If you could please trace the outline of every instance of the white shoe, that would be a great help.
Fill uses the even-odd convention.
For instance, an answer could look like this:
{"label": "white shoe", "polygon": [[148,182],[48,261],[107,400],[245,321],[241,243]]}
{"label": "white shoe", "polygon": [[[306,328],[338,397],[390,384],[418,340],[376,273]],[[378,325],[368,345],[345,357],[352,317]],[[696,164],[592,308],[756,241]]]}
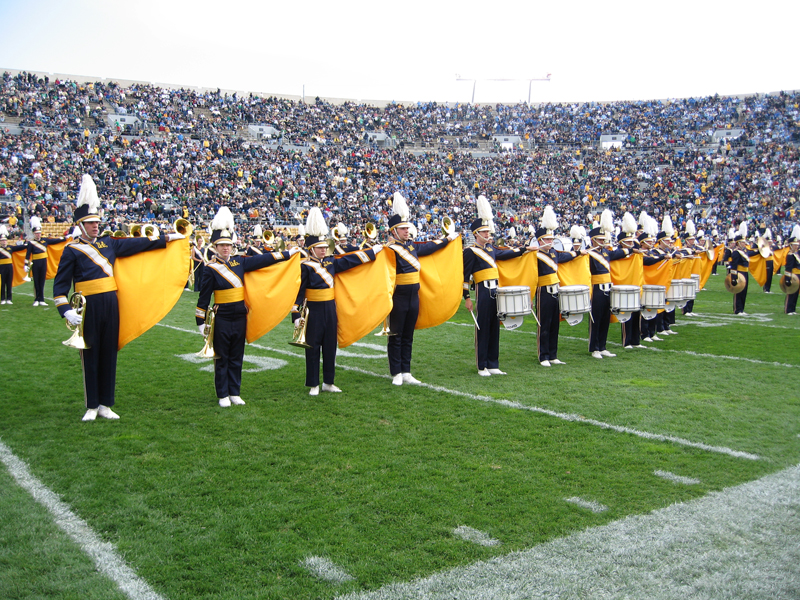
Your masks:
{"label": "white shoe", "polygon": [[39,306],[39,302],[38,301],[34,301],[33,304],[34,307]]}
{"label": "white shoe", "polygon": [[392,382],[393,385],[400,386],[403,384],[403,376],[400,372],[393,377]]}
{"label": "white shoe", "polygon": [[639,344],[639,345],[634,346],[634,348],[641,349],[646,349],[647,347],[643,345]]}
{"label": "white shoe", "polygon": [[496,369],[488,369],[490,375],[506,375],[506,373],[502,371],[498,368],[494,368]]}
{"label": "white shoe", "polygon": [[591,355],[592,357],[598,359],[602,359],[603,357],[600,351],[595,351],[591,353]]}
{"label": "white shoe", "polygon": [[316,386],[309,389],[309,395],[314,396],[320,395],[319,394],[320,390],[319,386]]}
{"label": "white shoe", "polygon": [[491,376],[491,374],[488,369],[481,369],[483,370],[478,370],[478,375],[483,377],[487,377]]}
{"label": "white shoe", "polygon": [[677,335],[678,333],[677,331],[669,329],[668,332],[671,335]]}
{"label": "white shoe", "polygon": [[551,366],[551,362],[549,360],[545,360],[540,362],[540,365],[545,367],[549,367]]}
{"label": "white shoe", "polygon": [[744,312],[740,312],[739,314],[738,312],[738,315],[743,316],[749,316],[748,313]]}
{"label": "white shoe", "polygon": [[612,353],[611,352],[607,350],[604,350],[600,352],[601,355],[605,357],[616,357],[616,354]]}
{"label": "white shoe", "polygon": [[97,414],[100,416],[107,419],[120,419],[119,415],[114,412],[111,408],[103,405],[98,406]]}
{"label": "white shoe", "polygon": [[245,405],[245,403],[240,396],[231,396],[229,397],[231,404],[238,405]]}
{"label": "white shoe", "polygon": [[421,382],[414,377],[409,373],[402,373],[402,379],[404,383],[416,384],[420,384]]}
{"label": "white shoe", "polygon": [[652,338],[648,337],[644,338],[641,340],[647,342],[652,342]]}
{"label": "white shoe", "polygon": [[796,315],[798,313],[794,312],[791,312],[789,313],[786,314],[790,316],[792,315]]}
{"label": "white shoe", "polygon": [[648,340],[647,338],[645,341],[662,341],[662,338],[660,338],[657,336],[653,336],[653,337]]}
{"label": "white shoe", "polygon": [[325,392],[329,392],[338,393],[343,391],[335,385],[331,384],[327,384],[323,383],[322,387],[322,391]]}
{"label": "white shoe", "polygon": [[624,349],[631,349],[634,347],[631,345],[626,345],[628,346],[624,346]]}
{"label": "white shoe", "polygon": [[98,413],[98,409],[88,409],[82,419],[82,421],[94,421],[96,418]]}
{"label": "white shoe", "polygon": [[12,305],[13,303],[10,299],[9,301],[8,299],[7,304]]}
{"label": "white shoe", "polygon": [[554,359],[549,361],[551,364],[552,365],[565,365],[566,363],[558,359]]}
{"label": "white shoe", "polygon": [[220,407],[229,407],[231,406],[231,402],[229,397],[223,397],[225,398],[220,398],[218,402]]}

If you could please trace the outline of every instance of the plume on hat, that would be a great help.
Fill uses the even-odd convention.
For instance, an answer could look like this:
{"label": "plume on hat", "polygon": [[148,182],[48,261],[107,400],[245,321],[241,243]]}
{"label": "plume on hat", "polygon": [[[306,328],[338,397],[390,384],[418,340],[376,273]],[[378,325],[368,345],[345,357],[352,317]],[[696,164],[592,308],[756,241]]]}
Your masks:
{"label": "plume on hat", "polygon": [[90,213],[95,213],[99,211],[100,204],[100,200],[98,195],[96,186],[92,178],[89,174],[83,174],[76,207],[80,207],[84,205],[88,205]]}
{"label": "plume on hat", "polygon": [[[393,201],[392,206],[393,214],[400,216],[402,222],[407,222],[409,219],[410,211],[406,200],[400,192],[395,192],[393,196]],[[309,232],[309,235],[314,235],[313,233]]]}
{"label": "plume on hat", "polygon": [[604,209],[601,214],[600,223],[600,229],[605,233],[609,233],[614,231],[613,215],[609,209]]}
{"label": "plume on hat", "polygon": [[263,230],[260,224],[258,224],[254,227],[253,231],[253,235],[258,238],[261,238],[263,234]]}
{"label": "plume on hat", "polygon": [[766,228],[766,229],[763,236],[766,239],[772,239],[772,234],[770,228]]}
{"label": "plume on hat", "polygon": [[796,241],[800,241],[800,225],[796,224],[793,228],[792,231],[791,238]]}
{"label": "plume on hat", "polygon": [[736,236],[736,229],[732,226],[731,226],[728,231],[727,237],[731,240]]}
{"label": "plume on hat", "polygon": [[585,233],[581,231],[581,227],[577,225],[572,225],[569,233],[570,237],[574,240],[579,239],[583,239]]}
{"label": "plume on hat", "polygon": [[646,211],[642,211],[639,216],[638,223],[640,227],[644,230],[645,224],[649,218],[649,216]]}
{"label": "plume on hat", "polygon": [[516,235],[516,230],[513,226],[509,229],[508,233],[508,237],[514,239],[512,238],[516,238],[517,234]]}
{"label": "plume on hat", "polygon": [[329,230],[321,211],[318,207],[312,207],[309,211],[306,222],[306,232],[308,236],[323,237],[327,236]]}
{"label": "plume on hat", "polygon": [[490,231],[494,234],[495,228],[493,218],[493,212],[490,204],[486,196],[480,195],[476,202],[476,207],[478,218],[480,219],[490,227]]}
{"label": "plume on hat", "polygon": [[552,234],[558,227],[558,221],[555,213],[551,205],[545,207],[540,223],[542,227],[546,229],[549,234]]}
{"label": "plume on hat", "polygon": [[646,225],[644,230],[649,237],[655,238],[658,233],[658,225],[657,220],[653,217],[648,216],[646,223]]}
{"label": "plume on hat", "polygon": [[6,237],[8,236],[8,232],[6,227],[4,226],[6,225],[0,225],[0,237]]}
{"label": "plume on hat", "polygon": [[339,221],[336,228],[337,234],[341,237],[347,236],[349,231],[347,226],[343,223]]}
{"label": "plume on hat", "polygon": [[674,234],[674,228],[670,217],[668,214],[663,217],[661,230],[664,232],[667,237],[672,237]]}
{"label": "plume on hat", "polygon": [[686,224],[685,227],[685,232],[688,237],[693,237],[696,233],[696,229],[695,225],[691,219],[689,219]]}
{"label": "plume on hat", "polygon": [[298,235],[305,237],[306,231],[305,226],[302,224],[301,223],[298,227]]}
{"label": "plume on hat", "polygon": [[740,225],[739,228],[738,233],[744,240],[747,236],[748,230],[747,223],[743,221]]}
{"label": "plume on hat", "polygon": [[227,231],[229,235],[233,235],[234,225],[234,218],[229,208],[224,206],[218,210],[218,211],[211,223],[211,230],[223,230]]}
{"label": "plume on hat", "polygon": [[41,228],[41,220],[39,217],[35,216],[31,216],[30,221],[30,225],[32,229]]}
{"label": "plume on hat", "polygon": [[636,220],[630,212],[625,212],[623,216],[621,228],[625,233],[630,234],[634,234],[638,228]]}

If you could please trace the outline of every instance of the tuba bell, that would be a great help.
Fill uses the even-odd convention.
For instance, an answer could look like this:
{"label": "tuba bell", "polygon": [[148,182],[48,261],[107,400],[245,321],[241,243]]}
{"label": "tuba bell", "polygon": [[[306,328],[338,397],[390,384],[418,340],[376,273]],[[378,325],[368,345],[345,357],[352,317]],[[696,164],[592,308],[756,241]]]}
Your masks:
{"label": "tuba bell", "polygon": [[194,229],[192,224],[187,220],[183,218],[180,218],[175,221],[173,226],[174,232],[183,235],[188,238],[192,235]]}
{"label": "tuba bell", "polygon": [[160,234],[159,228],[155,225],[147,224],[142,229],[142,236],[147,237],[158,237]]}
{"label": "tuba bell", "polygon": [[377,228],[374,223],[370,222],[366,224],[366,225],[363,231],[363,235],[364,239],[358,248],[361,250],[371,247],[375,242],[378,236],[378,232]]}
{"label": "tuba bell", "polygon": [[196,357],[215,359],[219,357],[215,354],[214,345],[215,315],[216,311],[216,305],[212,308],[209,308],[206,314],[204,334],[204,345],[200,352],[196,353]]}
{"label": "tuba bell", "polygon": [[445,236],[449,235],[455,232],[455,224],[453,220],[448,216],[446,216],[441,219],[441,227],[442,231]]}
{"label": "tuba bell", "polygon": [[307,306],[307,299],[305,299],[300,310],[300,316],[299,318],[300,324],[294,328],[292,339],[289,343],[291,345],[306,348],[311,348],[312,346],[306,342],[306,334],[308,323],[308,318],[309,310]]}
{"label": "tuba bell", "polygon": [[111,237],[119,239],[128,237],[128,234],[121,230],[116,230],[111,233]]}
{"label": "tuba bell", "polygon": [[139,224],[135,224],[129,227],[129,231],[130,237],[141,237],[142,235],[142,226]]}
{"label": "tuba bell", "polygon": [[70,297],[69,302],[71,309],[75,310],[78,315],[82,317],[81,322],[77,325],[71,325],[67,321],[67,328],[73,332],[70,338],[62,342],[63,345],[81,350],[90,349],[84,338],[84,330],[86,303],[85,297],[79,292],[75,292]]}

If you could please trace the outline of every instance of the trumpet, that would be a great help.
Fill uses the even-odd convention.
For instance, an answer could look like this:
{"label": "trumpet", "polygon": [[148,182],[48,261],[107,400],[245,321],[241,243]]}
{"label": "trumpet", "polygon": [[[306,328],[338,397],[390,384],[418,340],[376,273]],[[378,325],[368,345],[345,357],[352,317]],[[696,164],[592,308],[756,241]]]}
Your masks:
{"label": "trumpet", "polygon": [[174,232],[183,235],[188,238],[192,235],[194,229],[192,224],[188,220],[180,218],[175,221],[173,226]]}
{"label": "trumpet", "polygon": [[312,346],[306,342],[306,334],[308,322],[308,318],[309,310],[307,306],[307,299],[305,299],[300,310],[300,316],[299,318],[300,324],[294,328],[292,339],[288,344],[305,348],[311,348]]}
{"label": "trumpet", "polygon": [[216,306],[209,309],[206,314],[204,334],[204,345],[200,352],[196,353],[196,357],[214,359],[218,358],[214,349],[214,340],[215,320]]}
{"label": "trumpet", "polygon": [[145,237],[156,237],[160,236],[159,228],[155,225],[145,225],[142,229],[142,235]]}
{"label": "trumpet", "polygon": [[75,292],[70,297],[69,302],[71,309],[75,310],[78,315],[82,317],[81,322],[77,325],[71,325],[67,321],[67,328],[73,332],[70,338],[62,342],[63,345],[81,350],[90,349],[84,338],[84,329],[86,306],[86,298],[79,292]]}
{"label": "trumpet", "polygon": [[360,244],[359,249],[362,250],[366,247],[371,247],[374,243],[377,238],[378,234],[377,227],[372,222],[367,223],[363,231],[364,241]]}

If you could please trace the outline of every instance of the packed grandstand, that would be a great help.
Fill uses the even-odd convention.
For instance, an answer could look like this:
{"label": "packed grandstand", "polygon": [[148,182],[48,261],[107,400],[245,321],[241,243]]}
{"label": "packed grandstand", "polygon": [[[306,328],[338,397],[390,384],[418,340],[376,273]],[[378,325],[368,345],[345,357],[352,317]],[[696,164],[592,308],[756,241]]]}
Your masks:
{"label": "packed grandstand", "polygon": [[42,74],[5,72],[0,90],[0,220],[12,225],[11,235],[22,235],[31,214],[66,229],[83,172],[92,174],[98,186],[109,228],[120,229],[131,223],[155,222],[164,224],[182,215],[202,228],[223,204],[230,207],[245,235],[257,224],[279,230],[297,227],[309,206],[320,206],[332,225],[341,221],[358,232],[368,221],[383,227],[391,211],[391,197],[398,190],[410,201],[420,238],[439,235],[438,218],[451,215],[460,231],[474,218],[475,197],[486,194],[494,206],[501,237],[538,222],[545,205],[554,205],[565,233],[573,223],[587,225],[598,211],[609,207],[619,219],[625,211],[671,216],[679,229],[690,216],[698,228],[721,233],[745,221],[751,233],[770,227],[773,237],[787,236],[798,217],[800,96],[797,92],[644,101],[526,105],[431,103],[369,105],[161,87],[150,84],[52,79]]}

